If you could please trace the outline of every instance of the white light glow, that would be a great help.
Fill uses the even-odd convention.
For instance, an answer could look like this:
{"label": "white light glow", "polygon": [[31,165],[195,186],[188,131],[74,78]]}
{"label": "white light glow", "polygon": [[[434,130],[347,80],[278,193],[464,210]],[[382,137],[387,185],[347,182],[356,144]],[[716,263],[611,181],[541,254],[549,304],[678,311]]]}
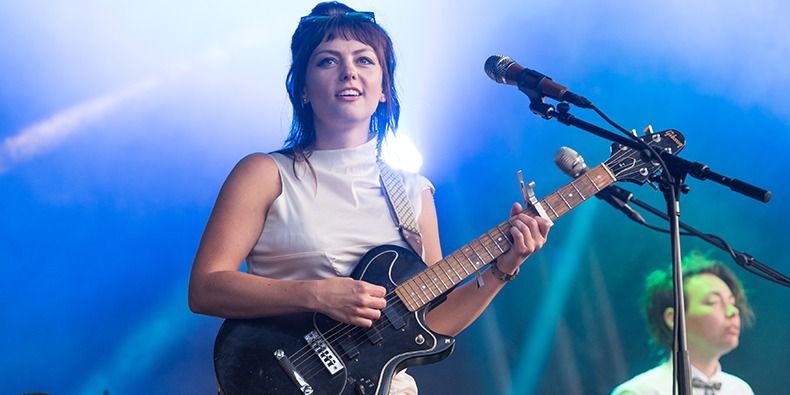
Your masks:
{"label": "white light glow", "polygon": [[395,135],[390,134],[384,141],[382,145],[382,151],[381,156],[384,161],[394,168],[414,173],[418,173],[423,163],[423,157],[411,138],[403,133],[399,133]]}

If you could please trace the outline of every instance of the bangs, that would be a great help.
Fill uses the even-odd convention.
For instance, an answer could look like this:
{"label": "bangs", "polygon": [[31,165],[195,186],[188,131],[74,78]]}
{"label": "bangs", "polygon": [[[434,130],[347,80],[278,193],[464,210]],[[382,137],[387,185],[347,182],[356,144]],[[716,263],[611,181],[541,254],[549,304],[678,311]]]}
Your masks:
{"label": "bangs", "polygon": [[369,22],[364,21],[350,20],[342,18],[335,18],[326,24],[323,34],[322,42],[331,41],[338,38],[351,41],[352,40],[361,42],[371,47],[379,58],[379,62],[386,62],[385,55],[385,49],[390,47],[389,41],[384,34],[374,25]]}

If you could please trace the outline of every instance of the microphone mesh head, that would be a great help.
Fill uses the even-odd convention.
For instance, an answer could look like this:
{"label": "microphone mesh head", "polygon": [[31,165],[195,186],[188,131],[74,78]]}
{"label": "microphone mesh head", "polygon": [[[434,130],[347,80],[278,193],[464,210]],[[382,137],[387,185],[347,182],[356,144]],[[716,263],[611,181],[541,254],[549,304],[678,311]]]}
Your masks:
{"label": "microphone mesh head", "polygon": [[568,147],[562,146],[557,152],[554,157],[555,164],[566,174],[576,178],[587,171],[587,166],[582,157],[574,150]]}
{"label": "microphone mesh head", "polygon": [[506,56],[496,55],[491,55],[486,61],[484,67],[486,74],[493,80],[499,83],[507,83],[505,76],[505,72],[511,65],[515,63],[512,59]]}

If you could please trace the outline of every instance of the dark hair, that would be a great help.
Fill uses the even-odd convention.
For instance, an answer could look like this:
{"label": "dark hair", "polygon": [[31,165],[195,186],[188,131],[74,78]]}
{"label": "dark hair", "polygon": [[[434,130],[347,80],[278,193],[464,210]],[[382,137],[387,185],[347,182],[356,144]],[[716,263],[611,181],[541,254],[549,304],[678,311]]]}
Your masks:
{"label": "dark hair", "polygon": [[[663,351],[671,350],[674,338],[672,329],[667,326],[664,319],[664,311],[668,308],[674,306],[672,271],[670,267],[668,270],[658,270],[653,272],[647,277],[645,292],[643,296],[643,303],[644,311],[653,343]],[[735,304],[744,325],[749,326],[755,317],[748,302],[743,286],[733,272],[719,261],[710,259],[698,251],[695,251],[683,258],[682,267],[684,286],[691,277],[705,273],[709,273],[718,277],[728,286],[735,299]],[[684,296],[688,297],[684,287]]]}
{"label": "dark hair", "polygon": [[293,109],[293,118],[290,132],[285,141],[284,152],[293,153],[298,159],[309,155],[310,146],[315,142],[315,133],[312,107],[301,100],[305,86],[306,72],[310,55],[320,43],[340,37],[349,40],[356,40],[371,46],[379,59],[383,73],[382,88],[386,101],[378,105],[371,119],[370,134],[376,134],[379,145],[389,129],[394,131],[397,127],[400,109],[394,82],[394,74],[396,63],[392,42],[385,30],[372,19],[346,17],[346,14],[357,11],[341,3],[333,1],[320,3],[314,7],[308,16],[330,16],[326,19],[300,23],[293,35],[291,43],[292,61],[286,80],[286,86]]}

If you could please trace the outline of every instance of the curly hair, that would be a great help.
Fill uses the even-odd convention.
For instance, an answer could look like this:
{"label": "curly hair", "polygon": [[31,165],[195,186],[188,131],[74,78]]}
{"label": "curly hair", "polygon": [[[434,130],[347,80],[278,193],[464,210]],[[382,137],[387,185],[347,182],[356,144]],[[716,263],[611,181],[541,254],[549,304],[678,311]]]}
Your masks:
{"label": "curly hair", "polygon": [[[642,300],[649,331],[654,345],[662,351],[671,350],[674,338],[672,329],[667,326],[664,320],[664,312],[667,308],[674,307],[674,298],[672,272],[671,267],[666,270],[658,270],[653,272],[647,277],[645,290]],[[733,294],[742,321],[746,326],[751,325],[754,319],[754,315],[749,304],[745,291],[741,283],[731,270],[725,266],[719,261],[710,259],[700,252],[695,251],[683,258],[682,266],[684,286],[691,277],[705,273],[715,275],[725,283]],[[684,297],[688,298],[688,294],[684,292]]]}

